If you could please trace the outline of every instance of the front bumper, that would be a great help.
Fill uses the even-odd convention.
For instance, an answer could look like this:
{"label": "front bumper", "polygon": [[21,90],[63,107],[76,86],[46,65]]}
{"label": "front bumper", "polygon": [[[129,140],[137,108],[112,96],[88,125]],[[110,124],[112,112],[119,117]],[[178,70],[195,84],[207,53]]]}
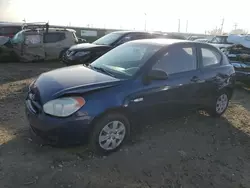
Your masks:
{"label": "front bumper", "polygon": [[83,64],[80,59],[77,59],[73,57],[67,57],[65,54],[62,58],[62,63],[66,64],[68,66],[72,65]]}
{"label": "front bumper", "polygon": [[76,114],[69,117],[64,118],[60,118],[54,117],[47,115],[43,112],[35,113],[33,108],[31,106],[27,99],[26,101],[26,115],[29,122],[30,127],[35,134],[35,135],[52,144],[59,144],[78,143],[84,141],[88,137],[89,129],[90,131],[91,121],[92,119],[86,115],[78,116]]}

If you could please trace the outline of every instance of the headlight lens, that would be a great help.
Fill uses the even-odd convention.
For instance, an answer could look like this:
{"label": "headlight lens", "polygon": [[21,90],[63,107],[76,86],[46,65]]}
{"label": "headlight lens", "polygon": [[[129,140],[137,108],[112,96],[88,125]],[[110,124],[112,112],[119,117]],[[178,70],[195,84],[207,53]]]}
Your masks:
{"label": "headlight lens", "polygon": [[62,117],[66,117],[70,115],[71,115],[77,111],[85,104],[85,100],[81,97],[63,97],[65,98],[61,98],[50,101],[43,105],[43,109],[45,113],[53,116]]}
{"label": "headlight lens", "polygon": [[91,52],[82,51],[84,52],[78,52],[74,55],[77,56],[83,56],[89,54]]}

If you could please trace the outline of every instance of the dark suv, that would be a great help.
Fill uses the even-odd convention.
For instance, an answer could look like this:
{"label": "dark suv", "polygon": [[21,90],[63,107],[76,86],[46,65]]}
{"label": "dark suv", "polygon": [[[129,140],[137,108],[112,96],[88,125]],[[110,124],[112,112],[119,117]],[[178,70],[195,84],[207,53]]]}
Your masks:
{"label": "dark suv", "polygon": [[118,32],[113,32],[106,35],[91,43],[78,44],[71,47],[63,56],[62,60],[66,65],[85,64],[89,64],[107,52],[116,47],[126,42],[134,40],[142,39],[163,38],[167,38],[167,35],[160,34],[156,33],[145,32],[131,31],[116,31]]}

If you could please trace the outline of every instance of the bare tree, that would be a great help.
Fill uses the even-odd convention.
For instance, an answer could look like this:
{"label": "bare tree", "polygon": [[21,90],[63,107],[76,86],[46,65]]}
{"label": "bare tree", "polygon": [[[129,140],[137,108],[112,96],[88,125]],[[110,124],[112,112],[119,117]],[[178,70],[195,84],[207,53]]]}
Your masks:
{"label": "bare tree", "polygon": [[217,28],[214,29],[210,31],[205,32],[210,35],[217,35],[221,34],[221,30]]}

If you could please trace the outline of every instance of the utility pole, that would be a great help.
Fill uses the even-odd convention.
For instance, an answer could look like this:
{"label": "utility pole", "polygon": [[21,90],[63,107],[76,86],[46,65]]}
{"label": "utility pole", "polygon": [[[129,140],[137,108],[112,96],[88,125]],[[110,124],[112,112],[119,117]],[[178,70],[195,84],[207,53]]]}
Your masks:
{"label": "utility pole", "polygon": [[186,34],[188,30],[188,19],[186,22]]}
{"label": "utility pole", "polygon": [[144,13],[145,18],[144,29],[146,32],[147,24],[147,15],[148,14]]}
{"label": "utility pole", "polygon": [[224,22],[224,18],[223,17],[221,25],[220,34],[222,34]]}
{"label": "utility pole", "polygon": [[180,19],[178,19],[178,32],[180,32]]}
{"label": "utility pole", "polygon": [[238,29],[237,28],[237,23],[235,23],[234,26],[234,30]]}

